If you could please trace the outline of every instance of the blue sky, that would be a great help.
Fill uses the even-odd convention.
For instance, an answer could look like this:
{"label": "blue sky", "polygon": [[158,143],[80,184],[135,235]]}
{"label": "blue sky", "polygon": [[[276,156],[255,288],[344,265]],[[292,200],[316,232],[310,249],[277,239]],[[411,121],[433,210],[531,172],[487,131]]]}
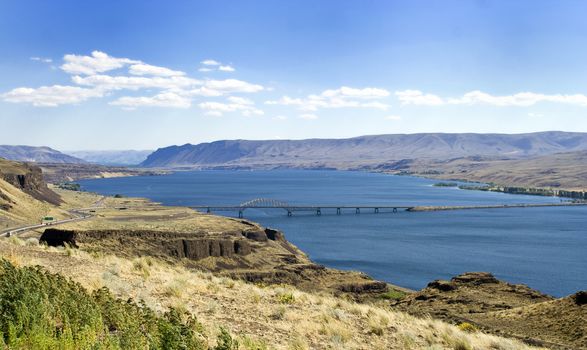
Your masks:
{"label": "blue sky", "polygon": [[174,144],[197,143],[221,139],[336,138],[369,134],[431,132],[497,132],[512,133],[552,130],[587,131],[587,1],[458,0],[428,1],[118,1],[0,1],[0,116],[3,144],[47,145],[62,150],[101,149],[150,149]]}

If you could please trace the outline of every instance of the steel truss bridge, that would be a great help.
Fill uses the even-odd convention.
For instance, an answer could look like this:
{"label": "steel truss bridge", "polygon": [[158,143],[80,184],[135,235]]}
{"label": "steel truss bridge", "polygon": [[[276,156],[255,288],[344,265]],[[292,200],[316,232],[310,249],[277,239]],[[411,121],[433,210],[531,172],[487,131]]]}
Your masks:
{"label": "steel truss bridge", "polygon": [[293,216],[294,212],[315,212],[319,217],[323,210],[336,210],[336,214],[340,215],[345,211],[354,210],[354,214],[360,214],[362,209],[364,211],[370,210],[374,213],[378,213],[381,211],[396,213],[400,210],[410,210],[412,206],[379,205],[304,205],[290,204],[286,202],[267,198],[258,198],[241,203],[239,206],[227,205],[206,205],[190,206],[190,208],[210,213],[214,211],[238,211],[238,217],[242,218],[246,209],[282,209],[286,212],[288,216]]}

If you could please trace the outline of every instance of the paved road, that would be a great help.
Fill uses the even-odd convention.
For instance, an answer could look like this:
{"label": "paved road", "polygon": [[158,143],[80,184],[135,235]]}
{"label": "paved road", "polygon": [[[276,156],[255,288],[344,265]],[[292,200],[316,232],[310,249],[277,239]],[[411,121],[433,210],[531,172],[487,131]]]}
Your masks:
{"label": "paved road", "polygon": [[54,226],[72,222],[85,220],[90,218],[93,216],[83,211],[95,209],[103,207],[103,203],[106,197],[104,196],[92,204],[92,206],[87,208],[79,208],[68,210],[69,213],[75,217],[67,219],[54,221],[40,224],[30,225],[13,228],[0,232],[0,237],[9,237],[14,235],[18,235],[35,229],[50,226]]}

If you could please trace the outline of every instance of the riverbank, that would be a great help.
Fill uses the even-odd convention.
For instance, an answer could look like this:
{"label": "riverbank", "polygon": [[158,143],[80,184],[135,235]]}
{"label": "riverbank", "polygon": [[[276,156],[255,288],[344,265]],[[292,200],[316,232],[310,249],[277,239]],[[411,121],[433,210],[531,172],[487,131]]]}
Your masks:
{"label": "riverbank", "polygon": [[410,208],[406,209],[406,211],[415,212],[432,211],[455,210],[462,210],[485,209],[499,209],[522,208],[529,208],[552,207],[559,207],[582,206],[587,206],[587,203],[572,203],[569,202],[565,203],[555,203],[533,204],[524,204],[484,205],[462,206],[417,206]]}

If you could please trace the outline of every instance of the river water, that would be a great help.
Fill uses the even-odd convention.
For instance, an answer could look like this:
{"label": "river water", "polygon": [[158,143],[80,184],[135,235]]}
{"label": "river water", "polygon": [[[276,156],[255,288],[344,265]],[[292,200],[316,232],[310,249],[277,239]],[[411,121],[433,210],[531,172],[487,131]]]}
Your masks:
{"label": "river water", "polygon": [[[307,253],[314,261],[333,268],[363,271],[377,279],[412,289],[422,289],[430,280],[447,278],[468,271],[489,271],[501,279],[514,283],[523,283],[548,294],[562,296],[587,288],[587,207],[543,207],[539,208],[490,209],[425,212],[382,212],[378,214],[365,210],[358,215],[353,208],[337,216],[335,211],[322,210],[321,217],[311,213],[295,213],[291,218],[281,209],[246,209],[245,217],[265,225],[283,230],[287,239]],[[327,171],[280,170],[276,171],[210,171],[178,172],[171,175],[84,180],[79,182],[85,190],[111,195],[116,194],[144,197],[169,205],[236,205],[255,198],[269,198],[302,205],[474,205],[561,202],[558,198],[504,194],[431,186],[438,181],[412,177],[359,172]],[[231,216],[237,213],[218,213]]]}

